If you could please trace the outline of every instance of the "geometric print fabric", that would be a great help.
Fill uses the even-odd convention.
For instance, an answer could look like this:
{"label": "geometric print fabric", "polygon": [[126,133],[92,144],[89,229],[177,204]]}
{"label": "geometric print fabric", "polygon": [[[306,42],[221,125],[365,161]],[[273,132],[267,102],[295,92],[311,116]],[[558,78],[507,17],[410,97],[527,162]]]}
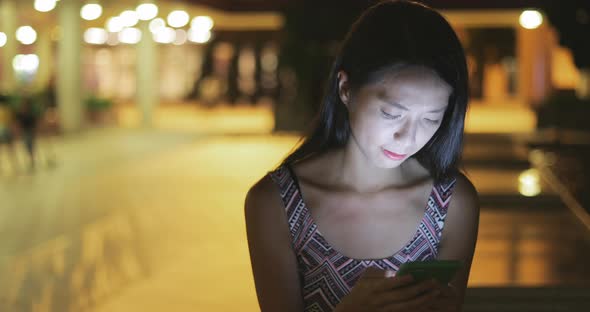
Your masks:
{"label": "geometric print fabric", "polygon": [[285,207],[292,240],[292,247],[296,254],[304,304],[306,312],[325,312],[332,311],[342,298],[347,295],[365,270],[369,267],[375,267],[385,270],[397,271],[402,263],[413,261],[423,261],[436,259],[438,247],[441,237],[448,206],[456,180],[452,179],[447,182],[434,185],[431,192],[426,205],[425,213],[412,239],[400,250],[391,256],[383,259],[369,260],[355,259],[344,256],[330,246],[318,230],[302,198],[296,177],[290,167],[283,165],[268,174],[279,188],[281,197]]}

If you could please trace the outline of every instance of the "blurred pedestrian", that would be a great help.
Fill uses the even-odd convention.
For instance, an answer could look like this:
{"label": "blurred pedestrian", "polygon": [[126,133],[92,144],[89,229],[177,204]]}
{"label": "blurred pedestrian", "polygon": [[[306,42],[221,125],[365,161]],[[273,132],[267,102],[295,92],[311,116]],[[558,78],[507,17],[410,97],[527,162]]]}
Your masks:
{"label": "blurred pedestrian", "polygon": [[14,133],[15,127],[14,122],[13,113],[11,108],[7,97],[1,97],[0,100],[0,172],[2,169],[2,150],[5,148],[7,151],[8,158],[10,159],[12,166],[14,172],[18,169],[18,164],[14,148]]}
{"label": "blurred pedestrian", "polygon": [[19,103],[15,116],[15,119],[19,128],[29,159],[29,168],[32,172],[35,168],[36,158],[35,152],[36,146],[37,126],[39,121],[40,115],[39,109],[35,107],[33,98],[30,96],[23,96]]}

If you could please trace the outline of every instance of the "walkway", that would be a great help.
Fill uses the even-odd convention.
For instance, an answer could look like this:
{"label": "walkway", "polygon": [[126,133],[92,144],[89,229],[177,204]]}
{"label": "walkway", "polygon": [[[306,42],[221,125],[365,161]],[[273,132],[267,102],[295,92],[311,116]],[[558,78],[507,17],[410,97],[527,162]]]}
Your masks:
{"label": "walkway", "polygon": [[[267,135],[252,122],[248,135],[220,135],[224,131],[206,133],[195,131],[189,117],[177,113],[186,121],[186,127],[161,127],[156,130],[135,130],[123,128],[96,129],[54,140],[52,145],[57,157],[57,167],[42,168],[33,175],[0,175],[0,295],[0,311],[102,311],[107,312],[150,311],[258,311],[250,267],[243,216],[243,200],[248,187],[284,156],[296,142],[297,137],[286,135]],[[465,165],[482,198],[480,234],[470,281],[470,287],[561,285],[590,285],[590,273],[585,261],[590,255],[589,236],[548,186],[540,182],[541,194],[534,197],[521,196],[519,189],[519,177],[529,166],[525,153],[512,143],[510,136],[470,135],[467,142]]]}

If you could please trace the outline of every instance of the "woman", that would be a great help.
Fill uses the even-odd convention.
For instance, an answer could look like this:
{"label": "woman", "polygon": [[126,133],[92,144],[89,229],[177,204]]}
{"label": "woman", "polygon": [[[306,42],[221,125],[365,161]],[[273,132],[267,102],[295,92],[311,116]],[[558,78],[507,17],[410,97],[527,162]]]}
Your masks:
{"label": "woman", "polygon": [[[265,176],[250,189],[246,198],[245,211],[248,240],[258,300],[262,311],[460,311],[476,242],[479,214],[476,189],[457,168],[462,146],[464,122],[467,105],[467,71],[464,53],[458,38],[446,20],[437,12],[423,5],[407,1],[384,1],[370,8],[355,22],[344,41],[334,63],[321,109],[311,132],[280,166]],[[463,266],[448,285],[439,285],[436,281],[413,282],[411,276],[394,276],[404,262],[435,260],[460,260]]]}

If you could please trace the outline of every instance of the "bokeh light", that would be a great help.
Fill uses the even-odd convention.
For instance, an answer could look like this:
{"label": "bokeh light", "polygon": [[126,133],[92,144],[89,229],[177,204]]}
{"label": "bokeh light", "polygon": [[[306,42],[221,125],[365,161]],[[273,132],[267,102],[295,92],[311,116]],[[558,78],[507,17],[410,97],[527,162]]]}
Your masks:
{"label": "bokeh light", "polygon": [[212,19],[208,16],[196,16],[191,22],[191,28],[197,29],[210,30],[213,28],[214,23]]}
{"label": "bokeh light", "polygon": [[173,11],[168,15],[167,20],[169,25],[173,27],[178,28],[183,27],[188,24],[190,18],[189,14],[185,11],[181,10],[175,10],[177,11]]}
{"label": "bokeh light", "polygon": [[14,57],[13,62],[13,68],[17,74],[22,75],[22,74],[26,75],[30,75],[34,74],[37,70],[39,66],[39,57],[35,54],[19,54]]}
{"label": "bokeh light", "polygon": [[149,22],[149,28],[152,33],[156,33],[159,30],[166,27],[166,25],[165,21],[161,18],[156,18]]}
{"label": "bokeh light", "polygon": [[535,29],[539,27],[542,23],[543,22],[543,18],[542,14],[538,11],[534,10],[526,10],[521,13],[519,20],[520,24],[523,28],[530,29]]}
{"label": "bokeh light", "polygon": [[118,38],[120,42],[128,44],[134,44],[138,43],[141,39],[141,32],[139,29],[135,28],[124,28],[119,34]]}
{"label": "bokeh light", "polygon": [[132,27],[138,24],[139,18],[137,11],[127,10],[121,13],[119,17],[123,26],[126,27]]}
{"label": "bokeh light", "polygon": [[56,7],[56,0],[35,0],[34,5],[35,10],[39,11],[40,12],[48,12],[52,10]]}
{"label": "bokeh light", "polygon": [[189,30],[188,39],[189,41],[197,43],[205,43],[209,41],[211,37],[211,32],[208,30],[200,30],[192,28]]}
{"label": "bokeh light", "polygon": [[98,45],[107,43],[108,35],[107,31],[101,28],[90,28],[85,31],[84,36],[84,41],[87,43],[92,44],[96,44]]}
{"label": "bokeh light", "polygon": [[5,33],[1,32],[0,33],[0,47],[4,47],[2,46],[6,45],[7,41],[7,37]]}
{"label": "bokeh light", "polygon": [[519,184],[518,188],[520,193],[525,196],[530,197],[538,195],[541,193],[540,179],[540,175],[537,169],[531,168],[521,173],[518,178]]}
{"label": "bokeh light", "polygon": [[109,32],[120,32],[124,27],[124,26],[120,18],[121,17],[116,16],[115,17],[111,17],[107,22],[106,27]]}
{"label": "bokeh light", "polygon": [[156,17],[158,13],[158,6],[152,3],[143,3],[145,4],[140,4],[136,9],[136,11],[140,20],[150,20]]}
{"label": "bokeh light", "polygon": [[99,18],[102,14],[103,10],[101,5],[96,3],[91,3],[84,5],[81,9],[80,14],[83,19],[88,20],[95,20]]}
{"label": "bokeh light", "polygon": [[168,44],[169,44],[174,42],[176,38],[176,34],[175,30],[169,27],[165,27],[158,29],[153,35],[154,42],[155,41],[159,43]]}
{"label": "bokeh light", "polygon": [[37,34],[35,30],[30,26],[22,26],[17,29],[16,33],[16,37],[18,41],[25,45],[29,45],[35,42],[37,38]]}

